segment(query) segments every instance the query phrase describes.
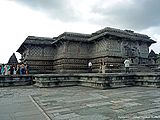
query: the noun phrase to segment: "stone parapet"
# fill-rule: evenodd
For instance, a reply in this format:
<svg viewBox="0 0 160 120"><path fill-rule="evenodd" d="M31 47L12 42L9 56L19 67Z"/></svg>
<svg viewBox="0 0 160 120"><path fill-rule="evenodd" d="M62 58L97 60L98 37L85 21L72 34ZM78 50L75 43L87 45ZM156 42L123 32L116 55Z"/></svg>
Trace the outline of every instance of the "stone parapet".
<svg viewBox="0 0 160 120"><path fill-rule="evenodd" d="M129 86L133 86L135 82L134 79L134 75L118 74L51 74L46 75L42 74L40 75L35 75L34 77L35 79L33 80L37 83L35 85L39 87L52 87L69 86L73 86L78 85L92 87L102 89L113 88Z"/></svg>
<svg viewBox="0 0 160 120"><path fill-rule="evenodd" d="M0 87L4 87L15 86L20 86L29 85L33 84L33 80L32 82L33 79L31 75L20 75L22 76L18 75L14 75L10 76L11 75L6 76L2 76L1 74L0 79Z"/></svg>
<svg viewBox="0 0 160 120"><path fill-rule="evenodd" d="M15 86L26 85L30 85L34 83L32 82L35 82L35 86L40 87L56 87L75 86L83 86L96 88L101 89L117 88L124 87L136 86L147 87L155 87L159 88L160 86L160 73L131 73L127 74L123 73L106 73L104 74L100 73L94 74L96 73L85 73L81 74L73 73L69 73L67 74L44 74L30 75L26 75L18 76L20 75L8 76L0 76L0 87Z"/></svg>
<svg viewBox="0 0 160 120"><path fill-rule="evenodd" d="M137 86L152 87L158 87L159 89L160 85L160 73L137 73L134 78L135 78L135 85Z"/></svg>
<svg viewBox="0 0 160 120"><path fill-rule="evenodd" d="M146 86L151 87L149 86L156 87L160 87L160 73L132 73L128 74L122 73L114 73L100 74L102 73L95 74L92 73L88 74L46 74L48 75L42 74L36 75L34 76L34 80L36 83L35 85L39 87L54 87L69 86L73 86L78 85L90 87L102 89L115 88L123 87L136 86Z"/></svg>

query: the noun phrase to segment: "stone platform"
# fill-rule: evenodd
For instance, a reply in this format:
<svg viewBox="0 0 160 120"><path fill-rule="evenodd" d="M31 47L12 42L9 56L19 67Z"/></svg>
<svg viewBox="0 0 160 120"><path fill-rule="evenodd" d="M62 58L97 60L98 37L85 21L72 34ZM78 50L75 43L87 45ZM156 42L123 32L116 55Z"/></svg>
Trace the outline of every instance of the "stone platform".
<svg viewBox="0 0 160 120"><path fill-rule="evenodd" d="M102 89L115 88L123 87L136 86L156 87L160 87L160 73L147 73L142 72L144 73L128 73L130 74L122 73L108 73L104 74L100 73L90 73L78 74L74 73L70 74L44 74L30 75L26 75L18 76L20 75L6 76L0 76L0 87L14 86L25 85L29 85L33 84L33 80L36 83L35 86L42 87L56 87L75 86L85 86Z"/></svg>
<svg viewBox="0 0 160 120"><path fill-rule="evenodd" d="M5 75L0 75L0 87L16 86L32 85L31 84L33 83L32 79L33 81L33 76L31 75L7 75L3 76Z"/></svg>
<svg viewBox="0 0 160 120"><path fill-rule="evenodd" d="M104 74L100 73L94 74L96 73L88 73L84 74L42 74L36 75L34 76L34 80L36 83L35 85L39 87L56 87L75 86L85 86L102 89L115 88L133 86L137 86L156 87L160 87L160 73L128 73L130 74L122 73L108 73Z"/></svg>

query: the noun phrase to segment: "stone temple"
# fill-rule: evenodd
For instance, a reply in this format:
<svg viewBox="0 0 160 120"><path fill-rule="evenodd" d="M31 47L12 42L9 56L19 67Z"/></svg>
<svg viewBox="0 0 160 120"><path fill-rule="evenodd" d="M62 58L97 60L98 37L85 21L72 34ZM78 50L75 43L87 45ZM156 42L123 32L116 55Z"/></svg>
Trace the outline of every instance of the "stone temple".
<svg viewBox="0 0 160 120"><path fill-rule="evenodd" d="M120 71L123 67L123 63L126 58L131 58L133 64L140 66L144 64L148 64L149 46L156 42L148 36L143 34L136 33L130 30L123 30L107 27L97 31L91 34L87 34L70 32L65 32L57 37L49 38L45 37L41 37L29 36L26 39L18 49L17 52L21 53L21 61L29 65L30 71L32 73L83 73L88 72L88 62L91 61L93 65L93 72L98 72L102 58L106 65L106 72L116 72Z"/></svg>

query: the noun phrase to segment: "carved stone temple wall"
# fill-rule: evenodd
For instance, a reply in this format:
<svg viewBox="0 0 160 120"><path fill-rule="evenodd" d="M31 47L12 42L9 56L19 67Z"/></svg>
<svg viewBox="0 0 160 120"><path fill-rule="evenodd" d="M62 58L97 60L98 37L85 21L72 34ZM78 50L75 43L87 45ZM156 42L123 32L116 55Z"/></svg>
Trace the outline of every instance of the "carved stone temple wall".
<svg viewBox="0 0 160 120"><path fill-rule="evenodd" d="M25 41L22 44L17 51L22 55L21 61L28 64L32 73L83 73L88 72L88 63L90 60L93 64L93 68L92 72L99 72L100 64L103 59L106 65L106 72L117 72L121 69L123 65L123 61L127 58L131 58L133 64L146 64L148 61L149 47L152 43L156 42L146 35L137 33L130 30L123 30L112 28L107 27L102 29L91 34L83 34L79 33L65 32L57 37L52 38L40 37L31 36L27 37Z"/></svg>
<svg viewBox="0 0 160 120"><path fill-rule="evenodd" d="M41 37L28 36L26 39L18 49L17 52L19 52L21 55L21 62L29 65L30 72L33 73L49 73L53 71L53 61L54 49L52 45L52 42L55 40L51 38Z"/></svg>
<svg viewBox="0 0 160 120"><path fill-rule="evenodd" d="M55 68L54 72L69 72L67 73L74 72L79 73L83 72L87 72L88 71L87 66L88 61L89 57L89 52L90 54L89 47L90 45L87 40L87 39L91 36L87 34L73 33L65 32L57 37L57 41L53 42L52 46L53 45L54 46L56 53L55 51L54 62L54 68Z"/></svg>

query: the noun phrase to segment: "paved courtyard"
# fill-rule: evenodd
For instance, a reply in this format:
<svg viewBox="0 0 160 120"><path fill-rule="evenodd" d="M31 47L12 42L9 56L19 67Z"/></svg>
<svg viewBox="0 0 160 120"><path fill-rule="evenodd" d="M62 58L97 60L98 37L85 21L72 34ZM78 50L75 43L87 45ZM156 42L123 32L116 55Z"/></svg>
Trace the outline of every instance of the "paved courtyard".
<svg viewBox="0 0 160 120"><path fill-rule="evenodd" d="M146 119L150 120L154 119L160 120L160 88L138 87L131 87L114 89L102 90L91 88L77 86L71 87L49 88L37 88L33 86L22 86L20 87L10 87L0 88L0 120L126 120L141 120Z"/></svg>

